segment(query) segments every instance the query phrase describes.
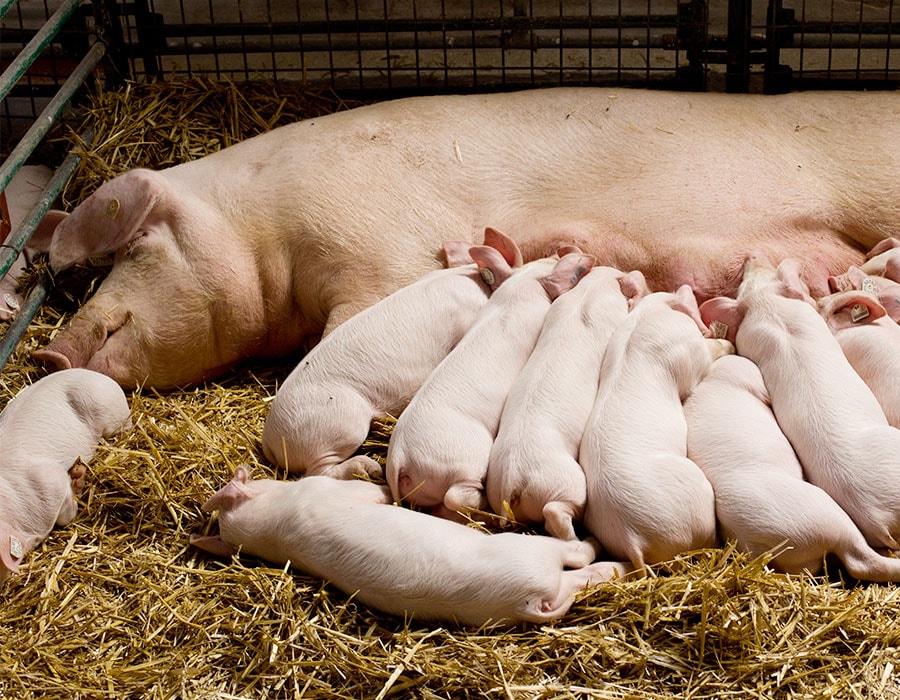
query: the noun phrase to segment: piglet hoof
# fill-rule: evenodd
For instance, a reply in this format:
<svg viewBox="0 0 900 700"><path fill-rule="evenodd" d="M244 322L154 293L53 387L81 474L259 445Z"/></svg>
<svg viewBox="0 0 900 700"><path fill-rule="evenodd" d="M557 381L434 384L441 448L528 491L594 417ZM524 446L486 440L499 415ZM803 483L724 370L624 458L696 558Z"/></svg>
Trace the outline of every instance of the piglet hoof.
<svg viewBox="0 0 900 700"><path fill-rule="evenodd" d="M68 470L68 474L71 480L71 486L73 494L79 495L84 488L87 468L85 464L80 459Z"/></svg>
<svg viewBox="0 0 900 700"><path fill-rule="evenodd" d="M372 458L362 455L358 455L341 463L328 468L321 473L336 479L349 480L360 476L379 479L383 477L383 470L380 464Z"/></svg>

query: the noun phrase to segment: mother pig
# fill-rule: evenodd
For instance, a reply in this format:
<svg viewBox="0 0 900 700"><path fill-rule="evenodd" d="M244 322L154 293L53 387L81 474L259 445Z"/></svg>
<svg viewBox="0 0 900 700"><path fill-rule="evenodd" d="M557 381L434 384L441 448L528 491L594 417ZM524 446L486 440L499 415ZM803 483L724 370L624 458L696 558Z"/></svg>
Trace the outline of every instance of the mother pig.
<svg viewBox="0 0 900 700"><path fill-rule="evenodd" d="M284 355L440 264L441 242L456 239L478 242L486 224L511 233L528 261L572 242L607 266L642 270L652 288L672 290L688 282L703 298L735 292L748 249L762 251L775 260L790 256L805 260L813 292L827 293L827 277L864 261L864 252L885 237L900 235L900 96L896 93L801 93L778 96L677 93L601 88L553 88L502 94L420 97L385 102L282 127L193 162L160 171L132 170L103 185L58 226L49 249L51 266L59 271L88 257L116 251L114 267L93 297L36 357L59 367L85 367L106 373L125 386L175 387L213 377L244 357Z"/></svg>

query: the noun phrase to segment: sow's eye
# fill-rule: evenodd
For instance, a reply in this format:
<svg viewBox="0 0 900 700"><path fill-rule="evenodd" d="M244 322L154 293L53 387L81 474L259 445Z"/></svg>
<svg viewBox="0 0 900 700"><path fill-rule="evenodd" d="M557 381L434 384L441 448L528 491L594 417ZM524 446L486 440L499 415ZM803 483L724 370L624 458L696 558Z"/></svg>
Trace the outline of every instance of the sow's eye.
<svg viewBox="0 0 900 700"><path fill-rule="evenodd" d="M125 257L134 257L141 252L141 248L146 244L147 240L146 241L147 231L139 231L131 241L125 247L122 252Z"/></svg>

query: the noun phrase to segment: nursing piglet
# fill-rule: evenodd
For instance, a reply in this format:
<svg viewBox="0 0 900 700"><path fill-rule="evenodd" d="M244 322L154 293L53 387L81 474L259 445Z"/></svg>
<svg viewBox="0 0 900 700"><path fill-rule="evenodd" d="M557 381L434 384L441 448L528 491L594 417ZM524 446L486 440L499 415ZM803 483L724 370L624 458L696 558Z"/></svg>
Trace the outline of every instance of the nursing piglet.
<svg viewBox="0 0 900 700"><path fill-rule="evenodd" d="M734 350L728 341L705 338L695 298L690 287L685 284L674 293L656 292L643 298L612 335L602 363L598 395L581 443L580 462L586 475L587 495L584 524L614 558L629 560L636 571L643 571L644 565L661 562L689 550L711 546L716 544L716 523L713 490L700 468L687 457L687 429L682 402L708 371L713 360Z"/></svg>
<svg viewBox="0 0 900 700"><path fill-rule="evenodd" d="M757 363L770 394L772 409L801 462L807 480L823 489L851 516L871 546L897 550L900 533L900 430L889 425L879 402L850 364L815 305L799 276L799 263L789 258L775 268L763 255L753 254L747 259L737 298L719 297L705 302L701 310L705 321L723 323L735 340L737 352Z"/></svg>
<svg viewBox="0 0 900 700"><path fill-rule="evenodd" d="M863 292L845 291L817 299L817 307L837 340L847 360L873 393L881 406L890 425L900 429L900 326L885 315L885 310L872 295Z"/></svg>
<svg viewBox="0 0 900 700"><path fill-rule="evenodd" d="M262 447L267 459L290 472L348 478L355 473L381 474L381 465L365 455L351 456L366 439L373 419L399 415L430 373L458 342L488 298L488 289L467 251L471 246L466 243L463 260L467 265L433 272L371 306L339 326L308 353L286 379L272 403L262 435ZM521 264L515 244L498 232L488 228L485 240L503 254L510 265ZM445 247L449 264L456 262L456 249Z"/></svg>
<svg viewBox="0 0 900 700"><path fill-rule="evenodd" d="M568 253L558 260L548 258L536 260L514 270L494 248L479 246L469 250L493 290L492 295L460 342L431 374L397 420L387 451L385 476L395 498L434 510L435 514L453 518L488 508L483 485L503 406L513 383L533 350L551 302L546 286L556 287L558 293L575 285L592 267L594 259L579 252Z"/></svg>
<svg viewBox="0 0 900 700"><path fill-rule="evenodd" d="M85 468L76 461L88 462L93 458L100 438L112 436L128 422L129 408L125 395L117 383L107 376L86 369L71 369L49 375L23 390L12 399L0 415L0 582L17 571L22 558L47 536L55 524L66 525L74 519L78 508L73 496L83 487Z"/></svg>
<svg viewBox="0 0 900 700"><path fill-rule="evenodd" d="M871 548L854 522L826 492L804 480L802 468L790 443L784 435L771 409L768 392L758 367L744 356L732 355L718 359L684 404L688 428L688 457L701 468L713 487L717 514L723 538L735 540L742 551L758 556L786 542L787 549L773 558L772 565L782 572L816 574L821 570L825 553L834 552L843 562L850 574L858 579L881 581L900 580L900 559L881 556Z"/></svg>
<svg viewBox="0 0 900 700"><path fill-rule="evenodd" d="M845 274L828 277L829 288L832 292L847 291L853 289L870 293L876 296L880 305L884 308L887 316L894 321L900 323L900 283L878 275L870 275L860 268L855 266L850 266Z"/></svg>
<svg viewBox="0 0 900 700"><path fill-rule="evenodd" d="M360 602L383 611L420 620L445 620L471 626L504 620L541 622L564 616L580 590L625 573L621 567L609 562L592 563L597 551L588 542L564 542L554 538L513 533L487 534L455 522L390 504L390 492L374 483L357 480L338 480L317 476L291 481L249 480L246 468L238 467L233 480L202 505L205 511L219 510L219 536L190 538L193 545L224 557L240 551L280 564L288 562L301 571L324 578Z"/></svg>
<svg viewBox="0 0 900 700"><path fill-rule="evenodd" d="M596 397L602 359L609 338L638 296L649 292L641 272L624 273L612 267L594 267L574 288L554 301L547 313L535 348L511 389L501 415L498 433L491 450L485 489L491 508L502 516L512 515L517 522L543 523L549 533L562 539L577 539L573 523L582 519L586 495L585 476L577 460L582 434Z"/></svg>
<svg viewBox="0 0 900 700"><path fill-rule="evenodd" d="M861 265L861 269L868 275L885 277L895 282L900 282L900 239L889 237L882 240L871 249L867 255L867 261Z"/></svg>

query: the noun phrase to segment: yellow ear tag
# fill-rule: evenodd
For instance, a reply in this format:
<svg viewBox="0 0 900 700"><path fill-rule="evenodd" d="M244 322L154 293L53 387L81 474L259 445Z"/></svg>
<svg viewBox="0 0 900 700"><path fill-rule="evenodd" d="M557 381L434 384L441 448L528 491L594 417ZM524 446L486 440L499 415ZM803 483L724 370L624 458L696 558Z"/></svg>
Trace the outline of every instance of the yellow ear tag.
<svg viewBox="0 0 900 700"><path fill-rule="evenodd" d="M493 286L495 279L493 272L487 268L479 268L480 274L483 280L488 286Z"/></svg>
<svg viewBox="0 0 900 700"><path fill-rule="evenodd" d="M727 336L728 328L727 324L717 320L714 320L709 326L713 332L716 339L725 339Z"/></svg>
<svg viewBox="0 0 900 700"><path fill-rule="evenodd" d="M114 220L117 218L120 208L120 201L114 198L109 201L105 213L109 219Z"/></svg>
<svg viewBox="0 0 900 700"><path fill-rule="evenodd" d="M14 536L10 535L9 539L10 551L11 557L15 559L20 559L23 555L23 547L21 542Z"/></svg>
<svg viewBox="0 0 900 700"><path fill-rule="evenodd" d="M857 304L852 307L850 314L852 323L857 323L865 319L869 316L869 312L865 305Z"/></svg>

